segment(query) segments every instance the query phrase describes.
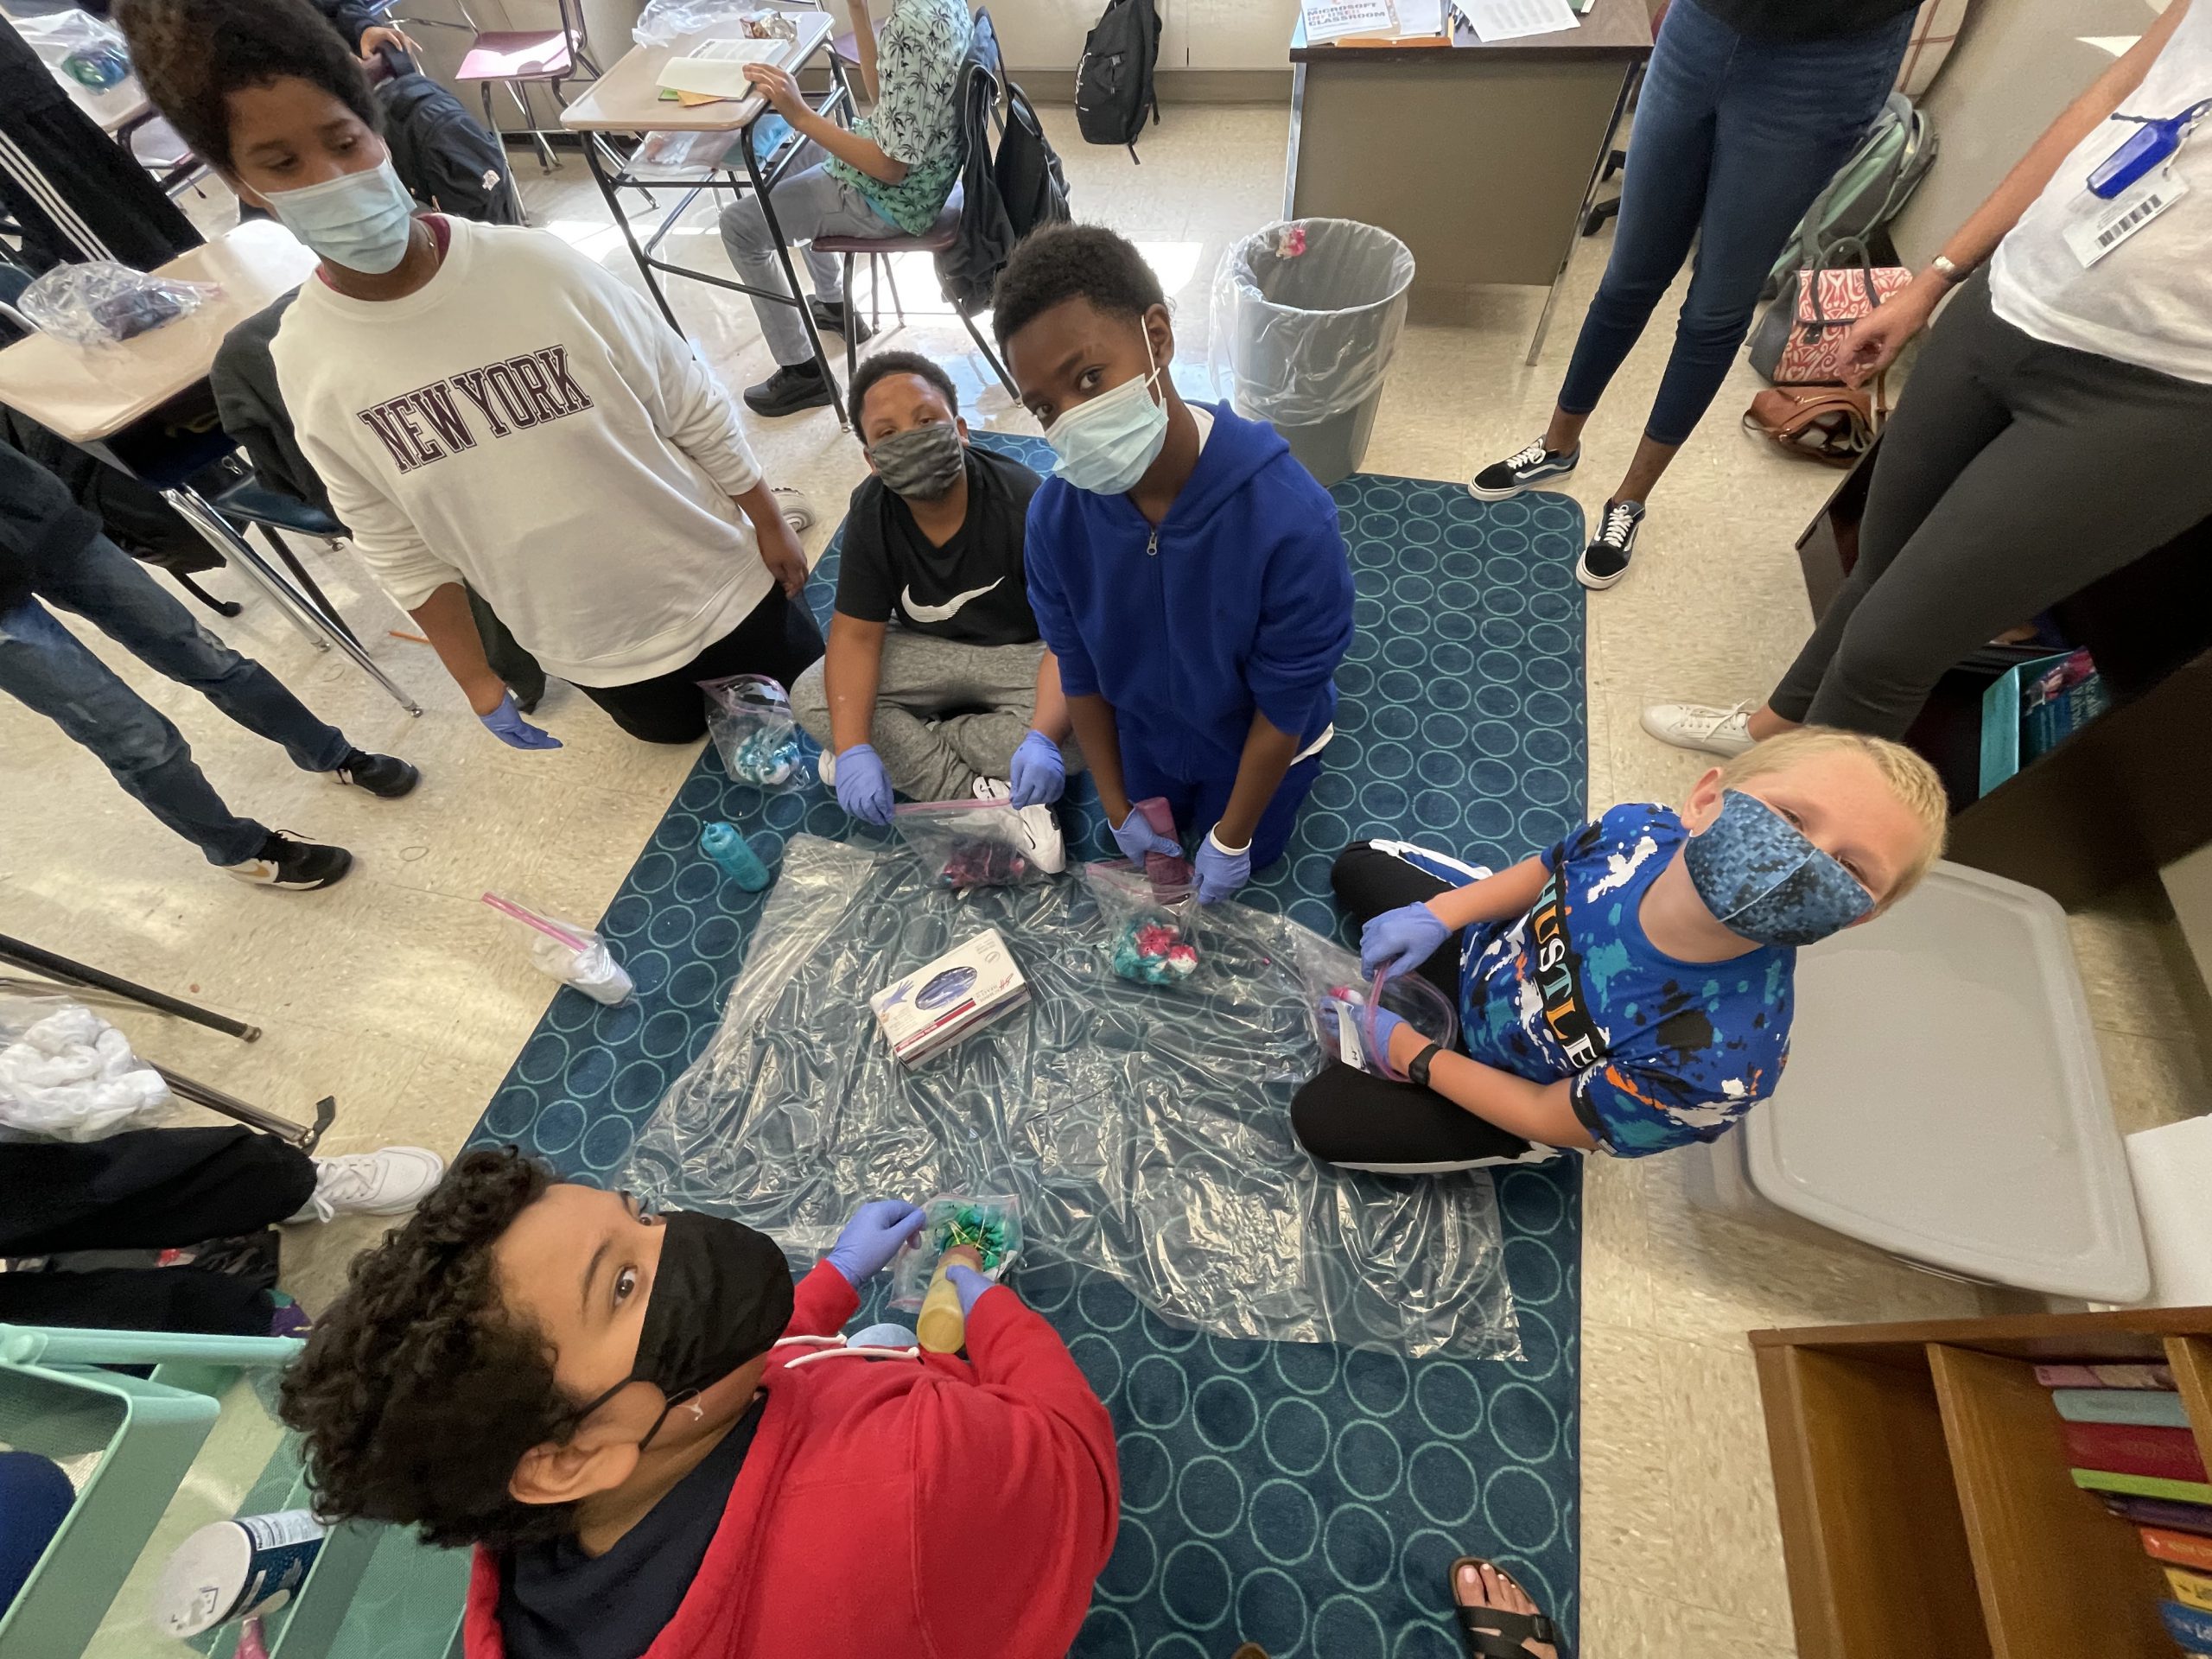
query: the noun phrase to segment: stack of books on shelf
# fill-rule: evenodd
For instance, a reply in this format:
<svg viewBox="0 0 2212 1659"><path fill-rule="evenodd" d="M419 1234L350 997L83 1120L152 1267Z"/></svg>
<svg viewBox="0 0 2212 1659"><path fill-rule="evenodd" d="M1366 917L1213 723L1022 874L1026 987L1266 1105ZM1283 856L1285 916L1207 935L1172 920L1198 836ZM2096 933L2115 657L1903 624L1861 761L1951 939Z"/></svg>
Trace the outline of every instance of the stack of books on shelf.
<svg viewBox="0 0 2212 1659"><path fill-rule="evenodd" d="M2170 1592L2159 1609L2168 1631L2191 1659L2212 1659L2212 1483L2169 1367L2153 1364L2037 1365L2037 1381L2052 1390L2075 1484L2096 1495L2113 1514L2136 1525L2145 1550L2163 1569Z"/></svg>

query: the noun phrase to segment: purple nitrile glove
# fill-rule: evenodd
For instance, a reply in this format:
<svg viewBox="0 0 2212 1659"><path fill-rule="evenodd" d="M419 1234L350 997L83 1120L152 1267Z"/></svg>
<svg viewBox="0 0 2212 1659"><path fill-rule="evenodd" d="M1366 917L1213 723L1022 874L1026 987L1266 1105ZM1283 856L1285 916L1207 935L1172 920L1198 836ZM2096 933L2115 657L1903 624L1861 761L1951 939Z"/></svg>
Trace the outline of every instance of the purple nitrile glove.
<svg viewBox="0 0 2212 1659"><path fill-rule="evenodd" d="M1041 732L1033 729L1024 736L1012 757L1009 777L1012 804L1018 809L1037 804L1048 804L1060 798L1065 785L1065 764L1058 745Z"/></svg>
<svg viewBox="0 0 2212 1659"><path fill-rule="evenodd" d="M836 756L836 791L841 805L853 817L879 826L889 825L893 814L893 789L879 755L869 744L862 743L851 746Z"/></svg>
<svg viewBox="0 0 2212 1659"><path fill-rule="evenodd" d="M1426 903L1412 903L1381 913L1367 921L1361 934L1361 964L1363 972L1371 976L1379 969L1391 977L1418 967L1447 940L1451 931Z"/></svg>
<svg viewBox="0 0 2212 1659"><path fill-rule="evenodd" d="M1201 905L1211 905L1229 897L1249 880L1252 868L1249 844L1234 851L1222 845L1215 831L1210 830L1199 848L1193 865L1198 883L1198 900Z"/></svg>
<svg viewBox="0 0 2212 1659"><path fill-rule="evenodd" d="M496 709L478 717L486 728L509 746L520 750L556 749L564 747L560 741L546 731L526 721L517 709L512 694L505 695Z"/></svg>
<svg viewBox="0 0 2212 1659"><path fill-rule="evenodd" d="M901 1246L917 1234L926 1219L923 1210L903 1200L881 1199L866 1202L855 1211L823 1258L857 1290L887 1264Z"/></svg>
<svg viewBox="0 0 2212 1659"><path fill-rule="evenodd" d="M1141 810L1132 807L1124 823L1111 827L1111 833L1123 857L1133 864L1141 867L1147 853L1155 853L1172 857L1180 857L1181 850L1178 844L1154 830Z"/></svg>
<svg viewBox="0 0 2212 1659"><path fill-rule="evenodd" d="M982 1274L963 1264L956 1263L946 1269L946 1279L953 1286L960 1303L963 1321L971 1315L976 1300L996 1282Z"/></svg>
<svg viewBox="0 0 2212 1659"><path fill-rule="evenodd" d="M1374 1014L1373 1043L1378 1052L1367 1055L1369 1064L1361 1069L1379 1073L1388 1069L1389 1051L1397 1027L1406 1023L1402 1017L1387 1009L1376 1009ZM1320 1018L1331 1039L1337 1043L1341 1053L1342 1038L1338 1028L1339 1004L1334 997L1323 1000L1319 1008ZM1358 1037L1363 1051L1370 1044L1363 1020Z"/></svg>

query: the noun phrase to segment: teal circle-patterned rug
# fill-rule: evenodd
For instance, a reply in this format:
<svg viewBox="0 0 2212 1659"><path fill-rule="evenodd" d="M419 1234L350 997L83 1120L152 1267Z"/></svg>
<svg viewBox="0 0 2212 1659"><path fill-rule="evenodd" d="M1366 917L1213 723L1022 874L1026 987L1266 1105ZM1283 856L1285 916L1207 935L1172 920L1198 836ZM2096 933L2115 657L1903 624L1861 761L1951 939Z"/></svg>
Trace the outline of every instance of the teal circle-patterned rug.
<svg viewBox="0 0 2212 1659"><path fill-rule="evenodd" d="M1573 1637L1578 1601L1580 1166L1568 1157L1497 1179L1522 1355L1516 1360L1473 1360L1219 1339L1166 1325L1110 1278L1049 1263L1017 1270L1016 1288L1058 1329L1115 1417L1124 1491L1121 1534L1073 1653L1078 1659L1224 1659L1248 1640L1280 1659L1457 1659L1444 1568L1462 1553L1499 1558ZM1340 673L1337 735L1286 856L1239 897L1341 938L1326 877L1335 853L1361 837L1408 838L1497 868L1560 839L1586 811L1582 598L1571 572L1583 537L1580 510L1554 494L1478 504L1457 485L1359 474L1333 490L1356 574L1356 639ZM524 1146L576 1179L608 1181L665 1090L712 1036L764 900L725 881L696 849L702 823L723 818L751 835L764 855L796 830L842 838L851 825L827 790L769 797L730 781L711 748L704 752L600 925L638 995L612 1009L563 989L488 1108L474 1140ZM1088 779L1070 790L1071 855L1112 855ZM1043 469L1052 460L1042 441L981 434L977 441ZM807 592L826 627L839 562L834 541Z"/></svg>

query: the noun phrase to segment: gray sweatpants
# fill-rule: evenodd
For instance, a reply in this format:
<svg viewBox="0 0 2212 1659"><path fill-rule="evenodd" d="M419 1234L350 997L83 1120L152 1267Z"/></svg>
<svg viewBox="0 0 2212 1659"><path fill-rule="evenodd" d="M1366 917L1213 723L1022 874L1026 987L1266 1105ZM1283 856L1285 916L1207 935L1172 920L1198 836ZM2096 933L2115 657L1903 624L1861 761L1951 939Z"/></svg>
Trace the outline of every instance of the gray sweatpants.
<svg viewBox="0 0 2212 1659"><path fill-rule="evenodd" d="M2212 387L2036 340L1994 314L1984 275L1959 293L1933 332L1880 443L1853 571L1768 702L1784 718L1901 738L1942 673L1983 643L2158 547L2212 514Z"/></svg>
<svg viewBox="0 0 2212 1659"><path fill-rule="evenodd" d="M1014 752L1031 728L1036 678L1045 647L1040 643L991 647L950 642L893 627L886 631L870 739L896 791L915 801L967 799L978 776L1007 780ZM832 747L824 658L805 671L791 688L792 709L800 725L827 750ZM1070 772L1079 769L1080 760L1071 739L1062 749Z"/></svg>
<svg viewBox="0 0 2212 1659"><path fill-rule="evenodd" d="M778 221L788 243L801 251L817 296L835 305L842 302L841 257L815 252L811 244L820 234L889 238L902 234L899 227L881 217L856 188L830 174L820 148L809 145L813 163L779 181L771 194ZM790 292L758 197L748 193L724 207L718 221L726 251L739 276L747 283L776 294ZM764 339L779 365L794 365L811 361L811 349L797 310L790 305L756 297L752 300Z"/></svg>

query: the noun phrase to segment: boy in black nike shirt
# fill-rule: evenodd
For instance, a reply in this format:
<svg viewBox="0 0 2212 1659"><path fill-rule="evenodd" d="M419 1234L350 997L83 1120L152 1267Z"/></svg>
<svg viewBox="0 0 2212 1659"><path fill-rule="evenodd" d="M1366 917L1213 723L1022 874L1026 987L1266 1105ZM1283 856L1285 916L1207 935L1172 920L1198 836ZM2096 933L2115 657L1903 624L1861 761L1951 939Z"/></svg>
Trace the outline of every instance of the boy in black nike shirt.
<svg viewBox="0 0 2212 1659"><path fill-rule="evenodd" d="M935 801L1008 793L1018 808L1047 807L1064 790L1070 727L1055 659L1042 644L1027 594L1022 540L1028 501L1042 480L1023 464L969 445L953 385L941 367L914 353L880 352L863 360L849 393L872 470L851 497L827 658L801 676L791 690L798 720L823 746L822 775L852 815L879 825L890 822L893 790L916 801Z"/></svg>

